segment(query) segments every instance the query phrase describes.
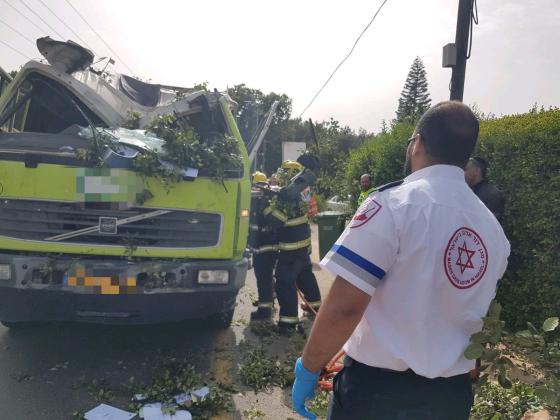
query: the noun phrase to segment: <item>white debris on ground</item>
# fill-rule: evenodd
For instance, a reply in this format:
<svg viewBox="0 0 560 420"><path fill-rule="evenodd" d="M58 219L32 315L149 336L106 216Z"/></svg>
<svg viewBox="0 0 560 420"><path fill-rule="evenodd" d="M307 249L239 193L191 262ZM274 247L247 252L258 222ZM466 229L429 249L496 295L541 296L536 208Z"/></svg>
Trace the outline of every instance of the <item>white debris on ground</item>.
<svg viewBox="0 0 560 420"><path fill-rule="evenodd" d="M145 406L142 408L143 416L144 420L192 420L192 416L189 411L183 410L178 410L173 414L163 413L160 407L150 406Z"/></svg>
<svg viewBox="0 0 560 420"><path fill-rule="evenodd" d="M196 398L201 399L205 398L210 393L210 389L207 387L203 387L199 389L191 392L191 395Z"/></svg>
<svg viewBox="0 0 560 420"><path fill-rule="evenodd" d="M192 416L190 412L178 407L187 405L191 402L201 400L207 397L210 393L209 387L204 387L187 393L178 394L173 397L177 405L173 404L163 404L158 402L144 404L137 414L141 419L148 420L192 420ZM136 417L136 413L131 413L105 404L101 404L84 414L85 420L129 420ZM145 394L134 394L134 401L142 401L146 400Z"/></svg>
<svg viewBox="0 0 560 420"><path fill-rule="evenodd" d="M136 415L135 413L131 413L105 404L100 404L100 405L89 411L83 416L87 420L129 420L135 417Z"/></svg>

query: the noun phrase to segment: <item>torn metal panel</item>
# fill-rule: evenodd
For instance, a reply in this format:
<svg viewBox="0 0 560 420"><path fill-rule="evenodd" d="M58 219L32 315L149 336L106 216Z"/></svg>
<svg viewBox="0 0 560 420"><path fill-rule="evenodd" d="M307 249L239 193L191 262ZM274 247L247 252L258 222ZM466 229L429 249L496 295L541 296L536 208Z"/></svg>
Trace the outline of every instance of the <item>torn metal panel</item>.
<svg viewBox="0 0 560 420"><path fill-rule="evenodd" d="M36 43L39 51L54 68L65 73L71 74L76 71L87 69L93 62L94 55L91 51L72 41L64 42L53 40L49 36L37 39Z"/></svg>

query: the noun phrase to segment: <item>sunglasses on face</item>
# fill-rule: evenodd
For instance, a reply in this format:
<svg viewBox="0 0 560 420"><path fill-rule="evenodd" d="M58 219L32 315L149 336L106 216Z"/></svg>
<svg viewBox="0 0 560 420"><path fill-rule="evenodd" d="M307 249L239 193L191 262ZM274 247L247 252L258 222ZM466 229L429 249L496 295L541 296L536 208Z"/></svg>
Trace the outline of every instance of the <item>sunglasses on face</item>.
<svg viewBox="0 0 560 420"><path fill-rule="evenodd" d="M417 136L416 133L415 135L408 139L407 142L407 148L409 147L412 142L416 140Z"/></svg>

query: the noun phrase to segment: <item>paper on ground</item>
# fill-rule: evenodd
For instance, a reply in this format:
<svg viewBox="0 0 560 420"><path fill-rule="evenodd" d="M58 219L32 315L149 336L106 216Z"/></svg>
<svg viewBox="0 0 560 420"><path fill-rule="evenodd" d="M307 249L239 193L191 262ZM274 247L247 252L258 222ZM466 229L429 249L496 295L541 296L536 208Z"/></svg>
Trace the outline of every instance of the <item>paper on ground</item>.
<svg viewBox="0 0 560 420"><path fill-rule="evenodd" d="M207 387L203 387L199 389L191 392L192 395L198 398L203 398L207 396L210 392L210 389Z"/></svg>
<svg viewBox="0 0 560 420"><path fill-rule="evenodd" d="M190 401L192 400L191 396L187 393L183 393L175 396L174 397L174 398L177 404L182 405L186 402Z"/></svg>
<svg viewBox="0 0 560 420"><path fill-rule="evenodd" d="M83 416L87 420L128 420L133 418L136 414L125 411L105 404L100 404L100 405L89 411Z"/></svg>
<svg viewBox="0 0 560 420"><path fill-rule="evenodd" d="M158 408L160 411L162 408L162 404L160 403L148 403L150 404L145 404L139 411L139 416L140 418L144 418L144 409L147 408Z"/></svg>
<svg viewBox="0 0 560 420"><path fill-rule="evenodd" d="M144 406L142 411L143 411L144 420L192 420L192 416L189 411L183 410L178 410L174 415L168 414L164 414L161 410L161 408L150 406Z"/></svg>

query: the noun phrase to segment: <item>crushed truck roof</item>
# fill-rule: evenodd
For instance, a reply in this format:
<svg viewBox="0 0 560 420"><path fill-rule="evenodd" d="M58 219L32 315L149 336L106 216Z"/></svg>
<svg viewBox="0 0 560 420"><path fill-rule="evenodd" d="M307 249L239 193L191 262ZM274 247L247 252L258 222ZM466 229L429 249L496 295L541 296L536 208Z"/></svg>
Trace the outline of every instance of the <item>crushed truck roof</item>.
<svg viewBox="0 0 560 420"><path fill-rule="evenodd" d="M207 105L211 110L221 101L226 101L231 109L238 105L225 93L202 91L196 91L190 88L147 83L127 75L93 70L90 66L92 59L90 51L71 41L67 42L54 41L46 37L37 40L38 48L49 64L33 61L28 62L19 72L17 79L22 80L31 72L39 73L63 86L77 97L109 127L117 127L123 125L133 112L139 114L139 128L145 127L155 116L173 114L179 117L186 116L203 111ZM195 101L202 96L206 97L204 101Z"/></svg>

